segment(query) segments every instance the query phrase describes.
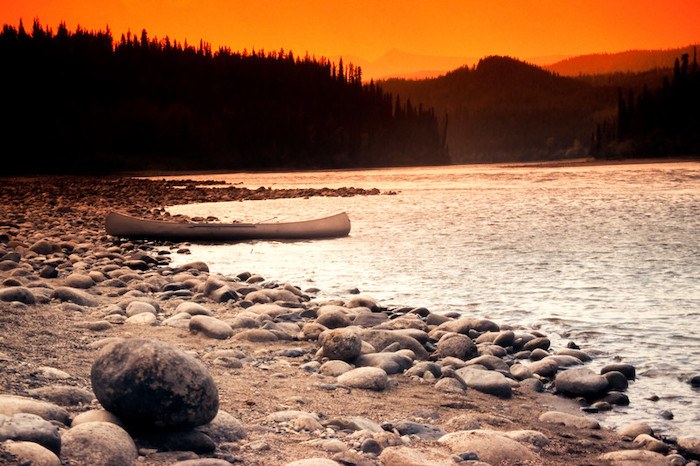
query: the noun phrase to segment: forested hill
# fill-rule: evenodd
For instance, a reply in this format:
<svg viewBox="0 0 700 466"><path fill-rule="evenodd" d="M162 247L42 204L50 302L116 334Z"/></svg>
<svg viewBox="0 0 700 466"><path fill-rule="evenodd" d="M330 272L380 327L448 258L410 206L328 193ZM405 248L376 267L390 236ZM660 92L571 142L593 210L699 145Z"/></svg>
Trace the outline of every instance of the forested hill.
<svg viewBox="0 0 700 466"><path fill-rule="evenodd" d="M401 80L397 79L382 81L383 88L390 92L434 108L439 117L447 113L449 120L446 137L451 159L460 163L540 160L577 157L588 155L594 130L597 122L614 117L617 107L617 89L609 86L595 86L572 78L560 77L552 73L509 57L492 56L483 59L473 68L464 67L438 78L418 81Z"/></svg>
<svg viewBox="0 0 700 466"><path fill-rule="evenodd" d="M431 109L400 100L373 83L362 83L361 68L309 57L299 57L288 51L234 53L225 48L213 52L205 42L196 46L149 38L145 30L138 37L129 34L115 41L109 31L89 32L79 28L72 33L61 24L55 34L35 21L31 32L5 25L0 36L0 87L3 92L4 122L0 128L5 167L14 167L15 173L108 173L126 170L162 170L366 167L400 165L444 164L449 162L438 120Z"/></svg>
<svg viewBox="0 0 700 466"><path fill-rule="evenodd" d="M694 46L690 45L685 47L665 50L633 50L616 53L589 54L572 57L543 67L545 69L566 76L595 75L602 75L618 73L639 73L661 68L669 68L675 59L685 54L692 55Z"/></svg>

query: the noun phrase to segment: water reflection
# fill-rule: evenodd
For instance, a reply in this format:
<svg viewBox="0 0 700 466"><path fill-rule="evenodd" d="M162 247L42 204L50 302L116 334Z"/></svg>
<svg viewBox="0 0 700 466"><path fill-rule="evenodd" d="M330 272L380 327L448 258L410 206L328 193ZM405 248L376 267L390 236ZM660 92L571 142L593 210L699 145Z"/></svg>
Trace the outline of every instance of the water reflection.
<svg viewBox="0 0 700 466"><path fill-rule="evenodd" d="M700 412L700 396L683 379L700 370L700 324L697 318L700 306L700 163L552 168L474 166L331 172L221 175L206 177L243 183L244 187L356 187L398 191L398 196L293 199L179 206L169 210L189 215L214 215L221 219L254 222L274 217L283 222L348 211L353 227L348 238L303 242L258 242L216 246L192 245L193 256L176 257L180 261L202 259L216 272L235 274L246 270L303 287L317 286L328 296L342 295L355 287L385 303L428 307L434 311L457 311L527 328L534 326L551 335L555 347L574 339L584 350L601 355L590 364L593 369L615 358L637 365L639 379L627 390L633 405L605 419L613 425L643 418L660 431L700 432L692 413ZM661 409L671 409L675 416L670 422L656 416ZM654 393L660 401L645 400Z"/></svg>

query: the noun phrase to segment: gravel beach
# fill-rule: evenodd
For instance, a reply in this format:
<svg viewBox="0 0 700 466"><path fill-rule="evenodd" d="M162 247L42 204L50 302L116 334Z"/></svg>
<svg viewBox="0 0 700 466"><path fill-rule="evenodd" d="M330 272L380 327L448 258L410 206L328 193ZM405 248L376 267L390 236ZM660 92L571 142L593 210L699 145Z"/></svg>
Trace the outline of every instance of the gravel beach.
<svg viewBox="0 0 700 466"><path fill-rule="evenodd" d="M533 329L515 328L461 314L440 314L425 308L391 308L360 292L348 300L317 300L315 290L267 280L251 269L226 277L195 261L176 268L169 266L172 255L187 254L187 244L113 238L104 232L104 217L111 209L153 219L168 219L165 206L188 203L294 197L383 195L379 191L349 188L333 189L254 190L228 185L115 177L96 178L38 177L3 179L0 184L0 464L71 465L150 465L215 466L228 464L310 466L341 465L694 465L700 456L700 437L657 438L647 424L633 424L615 432L600 425L598 415L628 401L624 389L635 376L634 367L612 361L599 374L587 368L588 354L573 341L563 348L553 347L547 336Z"/></svg>

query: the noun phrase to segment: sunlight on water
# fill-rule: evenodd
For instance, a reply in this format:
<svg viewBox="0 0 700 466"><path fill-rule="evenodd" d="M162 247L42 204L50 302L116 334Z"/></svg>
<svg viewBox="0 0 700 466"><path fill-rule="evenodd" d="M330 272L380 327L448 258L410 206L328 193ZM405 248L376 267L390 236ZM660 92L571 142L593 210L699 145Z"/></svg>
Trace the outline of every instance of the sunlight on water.
<svg viewBox="0 0 700 466"><path fill-rule="evenodd" d="M170 212L191 215L213 215L224 221L289 221L309 219L347 211L353 226L348 238L301 242L254 242L225 245L191 245L192 256L175 256L177 263L204 259L213 271L229 275L248 271L305 288L320 287L324 296L344 296L354 287L386 304L424 306L436 312L453 310L521 327L536 327L549 334L556 349L572 341L598 356L589 366L595 370L616 359L636 365L638 377L627 392L632 404L605 417L604 421L612 426L645 419L659 432L700 434L700 394L685 381L700 368L700 163L680 163L585 167L479 166L439 167L329 172L209 175L199 178L224 180L251 188L336 187L376 188L398 194L361 197L293 199L174 206ZM657 415L660 410L670 409L676 417L668 422ZM656 402L645 400L653 394L661 398Z"/></svg>

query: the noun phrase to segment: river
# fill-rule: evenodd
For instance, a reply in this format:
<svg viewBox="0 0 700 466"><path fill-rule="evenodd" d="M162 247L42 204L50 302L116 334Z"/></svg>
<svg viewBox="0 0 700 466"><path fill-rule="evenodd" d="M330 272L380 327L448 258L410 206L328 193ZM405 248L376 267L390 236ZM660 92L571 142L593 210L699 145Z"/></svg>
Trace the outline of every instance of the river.
<svg viewBox="0 0 700 466"><path fill-rule="evenodd" d="M350 237L330 240L289 242L253 242L223 245L191 245L191 255L175 255L175 264L196 260L206 261L214 272L234 275L244 271L259 273L268 279L321 289L320 297L347 297L353 287L387 305L424 306L434 312L454 311L525 329L538 329L549 336L556 350L572 341L595 357L587 366L594 370L617 360L635 365L638 375L627 391L631 404L598 416L603 424L614 427L638 420L648 422L657 432L669 435L700 434L700 391L687 383L690 376L700 374L700 162L581 166L505 165L452 166L329 172L247 173L182 177L189 179L215 179L252 188L336 187L379 188L383 194L372 196L296 199L170 206L170 213L217 216L221 221L239 220L248 222L304 220L346 211L352 222ZM671 410L674 419L663 419L661 410Z"/></svg>

